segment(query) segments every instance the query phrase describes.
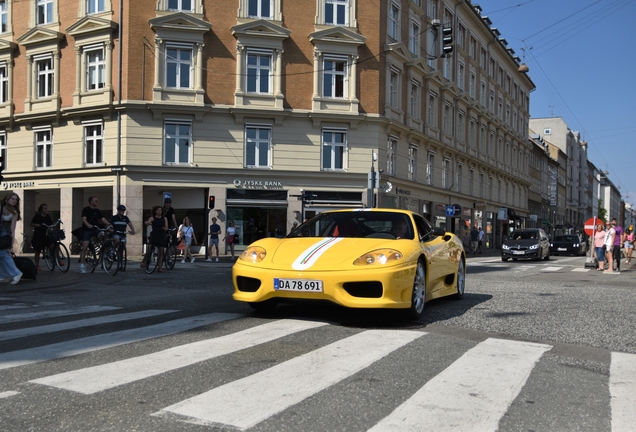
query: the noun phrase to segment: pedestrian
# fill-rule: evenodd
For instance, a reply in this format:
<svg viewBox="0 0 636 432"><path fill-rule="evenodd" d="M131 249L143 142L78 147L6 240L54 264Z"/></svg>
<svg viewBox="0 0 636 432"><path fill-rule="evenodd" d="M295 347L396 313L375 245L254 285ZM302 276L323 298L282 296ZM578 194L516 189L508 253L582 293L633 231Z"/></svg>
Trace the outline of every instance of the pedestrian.
<svg viewBox="0 0 636 432"><path fill-rule="evenodd" d="M471 246L471 250L473 254L476 254L478 246L479 236L479 230L477 229L477 225L475 225L471 231L470 234Z"/></svg>
<svg viewBox="0 0 636 432"><path fill-rule="evenodd" d="M610 221L606 225L605 239L604 240L605 256L608 266L607 270L604 270L604 273L614 273L613 266L613 248L615 237L615 230Z"/></svg>
<svg viewBox="0 0 636 432"><path fill-rule="evenodd" d="M624 234L624 241L625 253L626 259L625 264L630 264L633 252L634 246L634 242L635 238L633 230L629 227Z"/></svg>
<svg viewBox="0 0 636 432"><path fill-rule="evenodd" d="M604 251L605 232L603 228L603 224L599 223L596 227L596 231L594 234L594 244L596 256L598 262L598 266L597 271L603 271L605 263L604 256L605 249Z"/></svg>
<svg viewBox="0 0 636 432"><path fill-rule="evenodd" d="M13 251L13 245L15 242L15 231L16 221L21 220L20 203L20 197L15 193L11 192L3 199L0 205L1 208L0 213L0 237L10 237L7 242L7 248L0 248L0 281L5 282L11 282L12 285L16 285L20 280L23 274L16 266L12 256L10 255Z"/></svg>
<svg viewBox="0 0 636 432"><path fill-rule="evenodd" d="M616 271L620 272L620 265L622 257L621 256L622 240L623 230L621 226L617 224L617 219L613 217L611 222L613 227L615 231L614 243L612 251L613 251L613 256L614 262L616 266Z"/></svg>
<svg viewBox="0 0 636 432"><path fill-rule="evenodd" d="M216 216L211 218L212 223L210 226L210 232L209 249L208 258L205 260L208 262L212 262L212 248L214 247L216 251L216 256L215 261L218 262L219 260L219 247L218 249L219 241L219 235L221 232L221 227L217 224L217 220Z"/></svg>
<svg viewBox="0 0 636 432"><path fill-rule="evenodd" d="M229 221L224 240L226 244L230 246L231 254L231 258L234 259L235 257L235 244L237 240L238 235L237 230L233 221Z"/></svg>
<svg viewBox="0 0 636 432"><path fill-rule="evenodd" d="M158 272L163 273L162 267L163 261L163 252L166 245L166 232L168 229L168 221L164 214L164 208L161 206L154 206L152 210L152 215L148 220L143 223L147 226L151 226L152 230L149 237L149 243L158 246ZM144 268L151 248L147 248L146 253L140 267Z"/></svg>
<svg viewBox="0 0 636 432"><path fill-rule="evenodd" d="M479 229L478 242L478 253L481 254L483 253L483 240L484 242L485 233L482 227L480 225Z"/></svg>
<svg viewBox="0 0 636 432"><path fill-rule="evenodd" d="M100 236L101 232L99 230L97 225L101 222L104 226L108 226L108 221L103 216L97 205L98 205L98 198L92 195L88 200L89 205L82 210L82 230L81 243L82 247L80 255L80 273L86 273L85 262L86 250L87 252L91 237L95 236L96 237Z"/></svg>
<svg viewBox="0 0 636 432"><path fill-rule="evenodd" d="M43 203L38 208L29 225L34 229L31 244L34 250L34 261L38 271L41 270L39 265L40 255L42 251L46 247L50 247L52 251L54 242L47 234L47 227L43 225L53 225L53 221L48 213L48 208L47 204Z"/></svg>
<svg viewBox="0 0 636 432"><path fill-rule="evenodd" d="M172 206L172 199L170 198L165 198L164 201L164 208L163 215L167 218L168 222L168 229L172 229L177 227L177 221L174 208Z"/></svg>
<svg viewBox="0 0 636 432"><path fill-rule="evenodd" d="M196 245L196 238L193 227L188 216L183 218L183 223L179 227L177 237L184 240L184 254L181 263L184 264L186 259L190 259L191 264L195 262L195 258L191 255L191 245L194 244Z"/></svg>

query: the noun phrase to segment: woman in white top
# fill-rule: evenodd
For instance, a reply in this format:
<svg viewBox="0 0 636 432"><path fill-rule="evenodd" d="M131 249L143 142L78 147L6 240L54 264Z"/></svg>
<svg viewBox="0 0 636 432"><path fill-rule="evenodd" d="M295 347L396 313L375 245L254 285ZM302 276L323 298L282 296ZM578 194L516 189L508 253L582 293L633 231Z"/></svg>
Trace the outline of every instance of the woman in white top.
<svg viewBox="0 0 636 432"><path fill-rule="evenodd" d="M19 207L20 200L17 194L13 193L9 193L2 202L1 206L2 208L0 230L0 236L8 235L11 236L11 244L8 249L0 249L0 282L6 282L10 281L13 285L17 284L20 280L22 276L22 272L17 268L13 259L9 254L11 253L15 242L15 228L17 220L21 220L21 215Z"/></svg>
<svg viewBox="0 0 636 432"><path fill-rule="evenodd" d="M179 238L183 239L184 243L184 254L181 263L185 263L185 260L189 258L191 263L195 262L195 258L191 254L191 245L194 244L196 245L196 239L193 227L188 216L183 219L183 223L179 226L178 235Z"/></svg>
<svg viewBox="0 0 636 432"><path fill-rule="evenodd" d="M606 225L606 232L604 244L605 248L606 261L608 262L609 266L604 272L610 273L614 271L613 268L614 261L613 254L613 249L616 232L611 223L608 222Z"/></svg>
<svg viewBox="0 0 636 432"><path fill-rule="evenodd" d="M231 254L232 259L234 259L235 252L234 248L237 241L238 240L237 235L237 229L233 221L229 221L224 240L226 244L230 246Z"/></svg>

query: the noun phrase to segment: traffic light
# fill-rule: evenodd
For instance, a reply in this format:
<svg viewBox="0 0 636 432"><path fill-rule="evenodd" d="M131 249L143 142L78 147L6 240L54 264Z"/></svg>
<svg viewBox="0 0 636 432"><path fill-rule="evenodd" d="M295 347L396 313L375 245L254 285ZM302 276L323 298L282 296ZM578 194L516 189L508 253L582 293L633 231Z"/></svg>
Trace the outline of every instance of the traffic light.
<svg viewBox="0 0 636 432"><path fill-rule="evenodd" d="M443 27L442 30L442 56L446 56L451 54L453 50L453 38L452 31L453 33L452 27Z"/></svg>
<svg viewBox="0 0 636 432"><path fill-rule="evenodd" d="M209 196L209 203L208 208L210 209L214 209L215 205L215 196Z"/></svg>

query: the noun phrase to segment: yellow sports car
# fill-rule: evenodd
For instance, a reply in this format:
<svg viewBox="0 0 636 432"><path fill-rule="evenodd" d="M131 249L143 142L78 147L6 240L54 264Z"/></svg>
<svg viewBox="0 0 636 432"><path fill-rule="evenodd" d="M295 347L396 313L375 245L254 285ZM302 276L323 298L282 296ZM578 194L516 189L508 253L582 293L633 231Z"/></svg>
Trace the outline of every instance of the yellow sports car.
<svg viewBox="0 0 636 432"><path fill-rule="evenodd" d="M256 310L269 310L279 302L297 300L327 300L350 308L406 308L412 318L420 318L427 300L450 295L462 298L465 286L465 254L462 243L455 235L440 228L434 229L424 217L413 212L393 209L354 209L324 212L300 225L285 238L265 238L252 243L239 257L232 270L235 300L249 303Z"/></svg>

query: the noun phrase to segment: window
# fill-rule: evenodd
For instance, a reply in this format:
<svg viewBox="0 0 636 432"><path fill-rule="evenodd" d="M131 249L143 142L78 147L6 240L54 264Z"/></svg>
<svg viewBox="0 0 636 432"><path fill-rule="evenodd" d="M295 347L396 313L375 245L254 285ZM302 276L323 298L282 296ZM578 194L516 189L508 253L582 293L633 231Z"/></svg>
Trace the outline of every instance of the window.
<svg viewBox="0 0 636 432"><path fill-rule="evenodd" d="M103 124L95 124L93 125L85 125L84 128L85 152L85 165L99 164L103 163Z"/></svg>
<svg viewBox="0 0 636 432"><path fill-rule="evenodd" d="M419 82L415 81L411 81L410 98L410 114L412 118L419 119L419 101L420 97L419 94L420 90L420 86Z"/></svg>
<svg viewBox="0 0 636 432"><path fill-rule="evenodd" d="M445 158L443 159L442 172L442 188L446 189L452 187L449 183L450 179L450 159Z"/></svg>
<svg viewBox="0 0 636 432"><path fill-rule="evenodd" d="M271 94L272 57L272 53L265 53L249 52L247 55L247 83L246 88L248 92L252 93Z"/></svg>
<svg viewBox="0 0 636 432"><path fill-rule="evenodd" d="M105 10L104 4L105 0L86 0L87 3L86 8L87 14L93 14L97 13L102 12Z"/></svg>
<svg viewBox="0 0 636 432"><path fill-rule="evenodd" d="M495 95L494 90L491 89L490 91L490 95L489 106L491 113L493 114L495 113L494 108L495 110Z"/></svg>
<svg viewBox="0 0 636 432"><path fill-rule="evenodd" d="M415 181L417 178L417 159L418 147L414 144L410 144L409 147L408 175L409 180Z"/></svg>
<svg viewBox="0 0 636 432"><path fill-rule="evenodd" d="M476 147L476 120L473 118L470 119L469 130L469 145L472 149Z"/></svg>
<svg viewBox="0 0 636 432"><path fill-rule="evenodd" d="M451 79L452 60L452 56L446 56L444 57L443 58L443 77L450 81Z"/></svg>
<svg viewBox="0 0 636 432"><path fill-rule="evenodd" d="M387 173L390 175L396 175L397 173L396 163L397 155L397 149L398 141L396 137L390 136L387 142Z"/></svg>
<svg viewBox="0 0 636 432"><path fill-rule="evenodd" d="M105 85L105 69L106 63L104 57L104 48L98 48L96 49L90 49L86 50L86 69L87 77L86 82L87 90L103 89Z"/></svg>
<svg viewBox="0 0 636 432"><path fill-rule="evenodd" d="M346 90L347 68L347 61L343 59L335 59L325 58L323 62L323 96L331 98L347 98Z"/></svg>
<svg viewBox="0 0 636 432"><path fill-rule="evenodd" d="M53 96L54 77L54 73L51 56L47 56L47 57L36 60L36 65L37 81L36 85L37 89L37 98L43 98Z"/></svg>
<svg viewBox="0 0 636 432"><path fill-rule="evenodd" d="M435 153L431 152L429 152L427 156L426 177L426 183L430 185L434 185L434 171Z"/></svg>
<svg viewBox="0 0 636 432"><path fill-rule="evenodd" d="M488 199L491 200L492 200L493 194L493 177L491 176L489 176L488 183Z"/></svg>
<svg viewBox="0 0 636 432"><path fill-rule="evenodd" d="M463 91L465 88L465 67L463 63L460 63L458 72L457 77L457 84L459 89Z"/></svg>
<svg viewBox="0 0 636 432"><path fill-rule="evenodd" d="M417 57L419 57L420 37L420 24L416 21L412 19L410 29L409 48L410 52Z"/></svg>
<svg viewBox="0 0 636 432"><path fill-rule="evenodd" d="M2 161L2 170L6 170L7 168L7 149L6 136L4 132L0 132L0 157Z"/></svg>
<svg viewBox="0 0 636 432"><path fill-rule="evenodd" d="M497 183L497 200L498 202L502 202L502 183L500 179L499 179Z"/></svg>
<svg viewBox="0 0 636 432"><path fill-rule="evenodd" d="M325 170L340 170L345 169L344 163L345 159L345 151L347 143L347 133L343 130L323 130L322 169Z"/></svg>
<svg viewBox="0 0 636 432"><path fill-rule="evenodd" d="M464 132L465 124L465 113L461 110L458 114L457 129L457 137L458 141L463 142L464 142L465 138L465 130Z"/></svg>
<svg viewBox="0 0 636 432"><path fill-rule="evenodd" d="M459 164L457 166L455 184L456 182L456 191L461 193L462 189L462 179L463 169L463 165Z"/></svg>
<svg viewBox="0 0 636 432"><path fill-rule="evenodd" d="M484 172L480 173L479 182L479 197L484 198L485 198L484 192L485 180L484 182L485 176Z"/></svg>
<svg viewBox="0 0 636 432"><path fill-rule="evenodd" d="M37 0L36 21L36 25L41 25L48 24L53 22L53 12L54 0Z"/></svg>
<svg viewBox="0 0 636 432"><path fill-rule="evenodd" d="M510 113L511 111L510 104L506 104L505 122L510 126L511 126L511 118Z"/></svg>
<svg viewBox="0 0 636 432"><path fill-rule="evenodd" d="M338 25L349 26L349 0L325 0L325 24Z"/></svg>
<svg viewBox="0 0 636 432"><path fill-rule="evenodd" d="M189 89L192 88L192 47L180 47L167 45L166 50L166 87L171 88Z"/></svg>
<svg viewBox="0 0 636 432"><path fill-rule="evenodd" d="M427 3L427 15L429 18L433 18L433 19L437 17L437 4L438 0L428 0Z"/></svg>
<svg viewBox="0 0 636 432"><path fill-rule="evenodd" d="M469 95L474 101L476 94L476 74L473 72L470 73L469 84Z"/></svg>
<svg viewBox="0 0 636 432"><path fill-rule="evenodd" d="M36 168L48 168L52 167L52 156L53 146L52 142L51 129L43 129L35 132L36 150Z"/></svg>
<svg viewBox="0 0 636 432"><path fill-rule="evenodd" d="M193 0L167 0L167 10L171 11L175 11L192 12L193 10Z"/></svg>
<svg viewBox="0 0 636 432"><path fill-rule="evenodd" d="M486 131L486 127L482 125L481 129L480 130L480 144L479 149L481 153L485 154L486 152L486 137L487 133Z"/></svg>
<svg viewBox="0 0 636 432"><path fill-rule="evenodd" d="M474 187L473 189L474 182L474 169L471 168L469 171L468 188L468 194L469 196L473 196Z"/></svg>
<svg viewBox="0 0 636 432"><path fill-rule="evenodd" d="M444 106L443 117L443 131L445 135L450 136L452 132L451 131L451 108L450 104L446 103Z"/></svg>
<svg viewBox="0 0 636 432"><path fill-rule="evenodd" d="M428 123L429 127L433 127L433 128L437 127L436 122L437 117L436 114L436 95L432 93L430 95L429 93L428 110Z"/></svg>
<svg viewBox="0 0 636 432"><path fill-rule="evenodd" d="M246 140L245 143L245 163L246 167L257 168L266 168L270 167L271 129L269 126L247 126L245 133Z"/></svg>
<svg viewBox="0 0 636 432"><path fill-rule="evenodd" d="M189 163L190 156L191 130L191 124L188 122L166 122L164 126L164 164L182 164Z"/></svg>
<svg viewBox="0 0 636 432"><path fill-rule="evenodd" d="M388 33L389 37L396 41L400 40L399 39L399 35L400 27L399 18L400 10L398 5L392 2L391 1L389 8L388 29Z"/></svg>
<svg viewBox="0 0 636 432"><path fill-rule="evenodd" d="M483 81L481 81L480 88L480 103L485 109L486 105L486 83Z"/></svg>
<svg viewBox="0 0 636 432"><path fill-rule="evenodd" d="M503 120L504 113L503 112L503 101L502 97L499 97L498 100L498 109L497 114L500 120Z"/></svg>
<svg viewBox="0 0 636 432"><path fill-rule="evenodd" d="M8 71L6 63L2 62L4 63L0 63L0 104L5 104L8 100Z"/></svg>
<svg viewBox="0 0 636 432"><path fill-rule="evenodd" d="M395 109L399 109L399 98L400 82L400 78L399 71L391 67L390 75L389 90L389 98L390 106Z"/></svg>
<svg viewBox="0 0 636 432"><path fill-rule="evenodd" d="M7 4L6 0L0 0L0 33L6 33L8 30L8 23L7 8Z"/></svg>

